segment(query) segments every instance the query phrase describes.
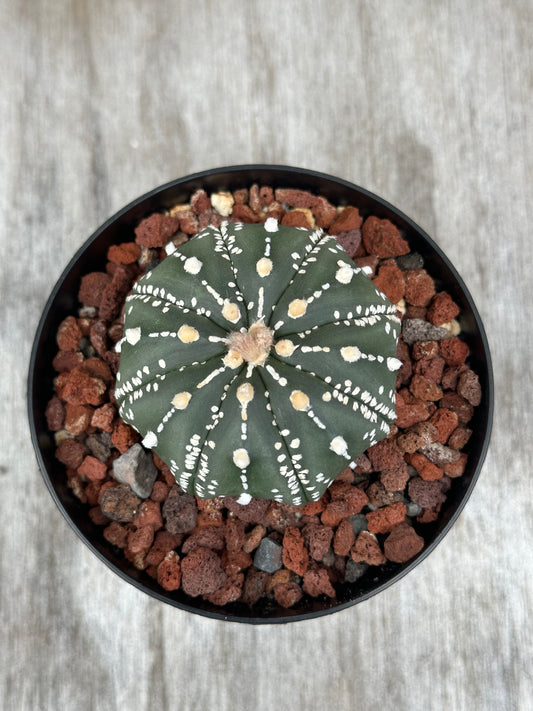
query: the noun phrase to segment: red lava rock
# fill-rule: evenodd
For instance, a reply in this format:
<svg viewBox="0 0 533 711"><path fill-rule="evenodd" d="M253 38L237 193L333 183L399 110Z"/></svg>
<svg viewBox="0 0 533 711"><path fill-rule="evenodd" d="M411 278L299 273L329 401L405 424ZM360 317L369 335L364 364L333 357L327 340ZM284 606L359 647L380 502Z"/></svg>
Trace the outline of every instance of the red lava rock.
<svg viewBox="0 0 533 711"><path fill-rule="evenodd" d="M103 534L104 538L110 543L120 548L125 548L127 544L129 530L117 521L111 521L108 526L104 529Z"/></svg>
<svg viewBox="0 0 533 711"><path fill-rule="evenodd" d="M387 219L380 219L374 216L370 216L363 222L362 232L363 242L366 250L369 254L373 254L381 258L389 258L398 256L409 253L410 249L408 244L401 236L399 229L391 222Z"/></svg>
<svg viewBox="0 0 533 711"><path fill-rule="evenodd" d="M347 556L355 542L355 535L352 523L348 519L344 519L340 523L334 534L333 549L335 554L341 556Z"/></svg>
<svg viewBox="0 0 533 711"><path fill-rule="evenodd" d="M402 452L412 453L433 441L437 433L437 428L430 422L422 422L415 425L396 438L397 445Z"/></svg>
<svg viewBox="0 0 533 711"><path fill-rule="evenodd" d="M267 583L271 576L268 574L253 567L252 567L247 570L242 596L242 601L246 604L253 606L265 593Z"/></svg>
<svg viewBox="0 0 533 711"><path fill-rule="evenodd" d="M108 348L108 338L106 322L102 319L99 319L92 324L90 328L89 336L91 344L95 349L99 356L103 357Z"/></svg>
<svg viewBox="0 0 533 711"><path fill-rule="evenodd" d="M260 523L264 516L271 502L266 499L252 499L249 504L245 505L239 504L235 497L226 497L223 499L225 507L244 522L249 523Z"/></svg>
<svg viewBox="0 0 533 711"><path fill-rule="evenodd" d="M417 361L415 365L415 373L424 376L438 385L441 383L443 373L445 366L445 362L443 358L439 356L431 358Z"/></svg>
<svg viewBox="0 0 533 711"><path fill-rule="evenodd" d="M81 364L84 360L83 354L79 351L62 351L60 350L53 359L52 364L54 368L57 372L69 372L75 367Z"/></svg>
<svg viewBox="0 0 533 711"><path fill-rule="evenodd" d="M261 521L265 526L270 527L282 534L288 526L294 526L298 525L299 519L299 509L283 503L272 501L271 503L270 501L264 516Z"/></svg>
<svg viewBox="0 0 533 711"><path fill-rule="evenodd" d="M225 544L223 527L218 526L206 526L190 534L183 544L181 549L183 554L189 553L193 549L201 546L213 550L222 550Z"/></svg>
<svg viewBox="0 0 533 711"><path fill-rule="evenodd" d="M374 285L385 294L391 303L396 304L404 297L405 287L403 273L397 266L394 260L387 260L381 264L376 277L373 280Z"/></svg>
<svg viewBox="0 0 533 711"><path fill-rule="evenodd" d="M409 456L409 462L416 470L422 479L426 481L433 481L442 478L443 474L443 470L430 461L426 456L420 453L414 453Z"/></svg>
<svg viewBox="0 0 533 711"><path fill-rule="evenodd" d="M137 511L141 501L132 491L128 485L119 485L106 489L102 496L100 503L102 511L110 520L121 522L127 522L132 520Z"/></svg>
<svg viewBox="0 0 533 711"><path fill-rule="evenodd" d="M368 503L368 497L362 490L354 486L346 485L350 487L343 491L341 495L337 496L331 501L327 505L320 518L322 524L334 528L338 526L341 520L349 516L360 512L364 506ZM332 487L335 493L337 482L333 483L330 488L330 494Z"/></svg>
<svg viewBox="0 0 533 711"><path fill-rule="evenodd" d="M458 422L458 418L457 413L444 407L440 407L429 419L429 423L436 428L435 440L444 444L445 444L453 431L457 428Z"/></svg>
<svg viewBox="0 0 533 711"><path fill-rule="evenodd" d="M412 351L412 355L413 359L417 361L425 359L433 359L438 355L439 351L439 345L438 341L431 340L433 341L418 341L413 344Z"/></svg>
<svg viewBox="0 0 533 711"><path fill-rule="evenodd" d="M413 364L409 346L405 343L401 337L398 339L397 356L402 364L397 373L397 389L409 383L413 372Z"/></svg>
<svg viewBox="0 0 533 711"><path fill-rule="evenodd" d="M283 539L283 563L285 567L299 575L303 575L307 568L309 559L309 555L307 551L302 533L298 528L291 526L286 529Z"/></svg>
<svg viewBox="0 0 533 711"><path fill-rule="evenodd" d="M325 198L321 196L316 198L316 203L311 207L316 223L317 227L324 229L328 229L338 216L337 209Z"/></svg>
<svg viewBox="0 0 533 711"><path fill-rule="evenodd" d="M208 195L205 190L201 189L197 189L191 196L190 201L190 205L192 212L198 215L211 208L211 204L210 199Z"/></svg>
<svg viewBox="0 0 533 711"><path fill-rule="evenodd" d="M245 525L243 521L235 517L231 516L227 518L225 527L226 547L228 551L233 552L241 550L246 539L245 532Z"/></svg>
<svg viewBox="0 0 533 711"><path fill-rule="evenodd" d="M158 503L162 503L166 498L170 489L170 488L165 482L160 480L155 480L150 497L150 499Z"/></svg>
<svg viewBox="0 0 533 711"><path fill-rule="evenodd" d="M62 402L57 396L53 396L49 401L46 408L45 413L48 429L53 432L58 431L63 428L65 412Z"/></svg>
<svg viewBox="0 0 533 711"><path fill-rule="evenodd" d="M335 598L336 594L329 577L326 569L315 564L314 564L304 573L302 587L303 591L314 597L324 594L331 598Z"/></svg>
<svg viewBox="0 0 533 711"><path fill-rule="evenodd" d="M143 501L138 510L132 522L138 527L150 526L155 531L159 531L163 526L163 520L159 503L148 499Z"/></svg>
<svg viewBox="0 0 533 711"><path fill-rule="evenodd" d="M79 344L82 337L82 333L74 316L67 316L61 323L58 328L56 339L59 349L63 351L75 351L79 348Z"/></svg>
<svg viewBox="0 0 533 711"><path fill-rule="evenodd" d="M457 387L457 393L475 407L481 403L482 395L481 384L480 386L479 377L470 369L468 369L459 376Z"/></svg>
<svg viewBox="0 0 533 711"><path fill-rule="evenodd" d="M336 234L336 239L348 255L353 258L357 251L361 243L361 229L354 229Z"/></svg>
<svg viewBox="0 0 533 711"><path fill-rule="evenodd" d="M402 563L406 562L412 558L424 548L424 539L416 533L408 522L400 524L394 528L384 542L384 549L386 557L393 562Z"/></svg>
<svg viewBox="0 0 533 711"><path fill-rule="evenodd" d="M380 476L380 481L388 492L400 492L404 490L405 485L409 479L409 475L407 467L405 463L402 466L394 469L381 471Z"/></svg>
<svg viewBox="0 0 533 711"><path fill-rule="evenodd" d="M415 398L421 400L438 401L443 395L442 389L430 379L422 375L415 374L412 377L409 389Z"/></svg>
<svg viewBox="0 0 533 711"><path fill-rule="evenodd" d="M81 435L90 426L93 410L90 406L74 404L67 401L65 408L65 416L64 427L69 434L76 436Z"/></svg>
<svg viewBox="0 0 533 711"><path fill-rule="evenodd" d="M382 440L367 450L367 453L373 468L376 471L401 467L404 463L403 455L397 444L395 439L389 438Z"/></svg>
<svg viewBox="0 0 533 711"><path fill-rule="evenodd" d="M127 242L117 245L111 245L108 250L107 255L108 260L116 264L131 264L137 261L142 253L139 245L132 242Z"/></svg>
<svg viewBox="0 0 533 711"><path fill-rule="evenodd" d="M323 495L319 500L307 503L301 510L303 516L312 516L318 514L324 511L328 503L329 497Z"/></svg>
<svg viewBox="0 0 533 711"><path fill-rule="evenodd" d="M130 552L134 553L147 552L150 548L153 542L154 536L154 530L152 526L146 525L129 532L127 546Z"/></svg>
<svg viewBox="0 0 533 711"><path fill-rule="evenodd" d="M427 402L416 398L405 388L396 393L396 426L402 429L407 429L420 422L427 420L431 414L428 408Z"/></svg>
<svg viewBox="0 0 533 711"><path fill-rule="evenodd" d="M269 186L263 186L259 187L256 183L250 187L249 199L250 207L258 213L261 213L264 209L272 204L275 198L273 189Z"/></svg>
<svg viewBox="0 0 533 711"><path fill-rule="evenodd" d="M331 543L333 536L333 530L331 527L318 524L308 524L303 527L302 532L308 547L311 558L318 561L324 557L330 548Z"/></svg>
<svg viewBox="0 0 533 711"><path fill-rule="evenodd" d="M376 537L373 533L366 531L361 531L357 537L355 542L350 552L351 558L356 562L364 562L370 565L380 565L386 562L385 556L382 552Z"/></svg>
<svg viewBox="0 0 533 711"><path fill-rule="evenodd" d="M104 382L99 378L91 377L83 368L83 366L78 366L69 373L63 373L59 375L56 381L56 389L60 398L72 404L81 405L87 404L97 406L103 404L107 388Z"/></svg>
<svg viewBox="0 0 533 711"><path fill-rule="evenodd" d="M371 533L385 533L389 531L396 525L404 520L406 515L406 507L401 501L367 513L368 529Z"/></svg>
<svg viewBox="0 0 533 711"><path fill-rule="evenodd" d="M467 424L473 416L474 412L473 406L456 392L446 392L440 402L440 407L451 410L457 414L459 424Z"/></svg>
<svg viewBox="0 0 533 711"><path fill-rule="evenodd" d="M113 432L113 423L116 413L114 406L109 403L107 403L92 412L91 425L96 428L107 432Z"/></svg>
<svg viewBox="0 0 533 711"><path fill-rule="evenodd" d="M408 494L412 501L418 504L424 508L432 508L444 502L446 497L443 491L442 485L440 480L430 481L426 481L419 477L413 477L408 484Z"/></svg>
<svg viewBox="0 0 533 711"><path fill-rule="evenodd" d="M111 281L111 276L104 272L92 272L82 277L80 287L78 293L78 300L85 306L100 308L102 297L105 290Z"/></svg>
<svg viewBox="0 0 533 711"><path fill-rule="evenodd" d="M203 596L214 605L222 606L228 604L231 602L238 600L241 595L244 582L244 574L239 572L232 576L229 576L225 583L217 590L213 593Z"/></svg>
<svg viewBox="0 0 533 711"><path fill-rule="evenodd" d="M457 427L450 435L448 441L448 445L453 448L459 450L463 448L468 442L472 434L472 430L464 427Z"/></svg>
<svg viewBox="0 0 533 711"><path fill-rule="evenodd" d="M253 561L251 555L241 550L231 552L226 548L222 553L221 560L222 558L222 566L225 573L230 577L237 573L245 570L251 566Z"/></svg>
<svg viewBox="0 0 533 711"><path fill-rule="evenodd" d="M115 270L110 283L104 288L99 308L99 317L107 321L112 321L119 313L123 304L126 295L130 290L132 282L132 275L131 268L126 265L118 265Z"/></svg>
<svg viewBox="0 0 533 711"><path fill-rule="evenodd" d="M135 228L136 242L137 244L152 248L162 247L169 242L172 236L177 232L180 227L180 219L164 215L158 213L154 213L146 218Z"/></svg>
<svg viewBox="0 0 533 711"><path fill-rule="evenodd" d="M299 208L290 211L285 214L280 222L284 225L295 227L302 227L308 229L312 229L313 226L311 221L304 210Z"/></svg>
<svg viewBox="0 0 533 711"><path fill-rule="evenodd" d="M255 223L259 222L259 218L255 212L248 206L243 204L236 203L234 204L231 216L231 220L246 223Z"/></svg>
<svg viewBox="0 0 533 711"><path fill-rule="evenodd" d="M204 547L196 547L188 555L183 558L181 562L182 582L182 587L185 593L193 597L201 595L207 595L213 593L224 585L227 579L227 574L222 570L220 557L212 550Z"/></svg>
<svg viewBox="0 0 533 711"><path fill-rule="evenodd" d="M302 591L298 584L294 582L289 582L285 583L282 583L275 586L273 591L276 602L282 607L287 608L293 607L295 605L300 601L303 595Z"/></svg>
<svg viewBox="0 0 533 711"><path fill-rule="evenodd" d="M197 520L197 507L195 497L189 494L183 493L176 484L171 489L162 508L162 513L165 520L167 530L172 534L187 533L193 531L196 526Z"/></svg>
<svg viewBox="0 0 533 711"><path fill-rule="evenodd" d="M317 201L317 197L311 193L303 190L288 188L275 189L275 200L280 203L287 205L294 208L310 208L314 206Z"/></svg>
<svg viewBox="0 0 533 711"><path fill-rule="evenodd" d="M113 377L108 364L101 359L95 357L91 357L84 360L82 364L77 368L80 372L84 372L93 377L103 380L106 385L111 385L113 381Z"/></svg>
<svg viewBox="0 0 533 711"><path fill-rule="evenodd" d="M379 259L374 255L357 256L354 258L355 263L371 278L375 276L377 271L377 267L379 263Z"/></svg>
<svg viewBox="0 0 533 711"><path fill-rule="evenodd" d="M55 457L69 469L77 469L82 463L86 450L84 444L74 439L67 438L59 444L55 452Z"/></svg>
<svg viewBox="0 0 533 711"><path fill-rule="evenodd" d="M165 530L161 530L156 533L154 541L152 546L146 557L147 565L159 565L160 563L170 551L172 551L180 545L183 539L183 535L173 535Z"/></svg>
<svg viewBox="0 0 533 711"><path fill-rule="evenodd" d="M197 527L208 526L224 526L223 511L224 506L222 498L219 497L211 499L197 499L198 512Z"/></svg>
<svg viewBox="0 0 533 711"><path fill-rule="evenodd" d="M140 440L139 434L131 427L121 420L117 420L114 425L111 437L111 441L121 454L123 454L132 446Z"/></svg>
<svg viewBox="0 0 533 711"><path fill-rule="evenodd" d="M101 462L91 455L87 455L78 468L78 473L91 481L103 480L106 476L107 470L106 464Z"/></svg>
<svg viewBox="0 0 533 711"><path fill-rule="evenodd" d="M431 300L435 293L435 287L434 282L430 275L423 269L417 269L404 272L405 286L405 298L408 303L415 306L426 306Z"/></svg>
<svg viewBox="0 0 533 711"><path fill-rule="evenodd" d="M441 325L450 321L460 313L460 309L453 300L450 295L445 292L440 292L433 297L427 311L426 315L428 320L435 325Z"/></svg>
<svg viewBox="0 0 533 711"><path fill-rule="evenodd" d="M359 210L353 206L347 205L338 215L338 216L329 228L329 234L335 235L353 230L358 230L362 224L362 219L359 213Z"/></svg>
<svg viewBox="0 0 533 711"><path fill-rule="evenodd" d="M450 462L444 465L444 473L449 477L454 478L462 476L464 473L468 457L467 453L461 453L459 457L456 461Z"/></svg>
<svg viewBox="0 0 533 711"><path fill-rule="evenodd" d="M170 591L179 589L181 582L181 571L179 557L175 551L169 551L166 555L164 559L160 562L157 568L157 581L165 590Z"/></svg>
<svg viewBox="0 0 533 711"><path fill-rule="evenodd" d="M439 344L440 355L445 359L448 366L461 366L465 361L469 353L468 345L463 341L456 337L452 337L447 339L443 339Z"/></svg>

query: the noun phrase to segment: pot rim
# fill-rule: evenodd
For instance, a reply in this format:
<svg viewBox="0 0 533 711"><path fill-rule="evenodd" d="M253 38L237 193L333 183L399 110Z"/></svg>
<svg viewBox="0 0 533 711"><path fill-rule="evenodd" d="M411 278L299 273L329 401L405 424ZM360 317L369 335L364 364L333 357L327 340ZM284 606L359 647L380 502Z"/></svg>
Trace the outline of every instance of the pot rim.
<svg viewBox="0 0 533 711"><path fill-rule="evenodd" d="M31 437L41 475L56 505L70 526L94 554L123 579L154 598L183 610L215 619L256 624L274 624L311 619L345 609L376 595L400 580L428 557L449 531L463 510L479 477L487 452L491 435L494 404L494 379L489 345L482 321L471 295L459 273L442 250L425 231L399 209L379 196L347 180L309 169L275 164L245 164L210 169L194 173L168 182L147 192L131 201L101 224L74 254L60 275L45 304L37 327L30 358L27 386L27 405ZM241 186L247 187L255 182L268 183L267 173L271 175L270 185L274 176L328 184L331 189L339 189L356 193L366 202L393 216L429 247L446 266L468 306L480 341L484 368L483 401L484 415L483 437L470 481L449 518L431 541L413 558L379 584L341 603L328 601L305 612L278 607L273 609L283 612L264 616L235 613L223 607L198 607L192 602L184 602L149 586L147 580L132 576L136 569L123 570L100 549L73 519L54 484L43 455L43 444L36 422L36 395L38 387L36 372L47 321L68 276L78 262L103 233L126 216L137 211L144 204L149 204L167 192L186 184L189 196L198 187L206 187L205 182L217 178L226 182L228 177L237 177L242 174ZM307 189L299 183L300 189ZM357 582L349 585L357 587Z"/></svg>

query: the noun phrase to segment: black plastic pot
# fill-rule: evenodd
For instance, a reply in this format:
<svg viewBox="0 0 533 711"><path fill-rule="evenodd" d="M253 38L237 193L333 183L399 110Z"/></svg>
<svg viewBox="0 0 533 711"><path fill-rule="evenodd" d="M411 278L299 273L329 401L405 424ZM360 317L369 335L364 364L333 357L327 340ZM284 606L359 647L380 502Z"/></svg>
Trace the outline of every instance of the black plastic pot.
<svg viewBox="0 0 533 711"><path fill-rule="evenodd" d="M133 201L102 225L75 254L55 286L44 309L36 334L30 362L28 386L28 410L32 438L42 476L55 502L73 529L97 556L126 581L154 597L182 609L214 618L251 623L276 623L308 619L343 609L378 593L401 578L428 556L449 530L463 508L478 478L489 444L493 407L493 378L489 349L483 325L469 292L453 265L428 235L399 210L375 195L344 180L304 169L280 166L236 166L206 171L182 178L162 186ZM422 254L428 271L436 281L438 289L445 289L461 308L460 322L462 333L470 348L470 364L480 378L483 391L483 402L476 410L471 426L473 434L467 446L468 462L464 475L454 480L437 522L423 526L427 544L420 554L406 564L389 563L378 568L371 567L356 583L339 585L337 601L304 598L294 609L281 608L271 601L262 601L252 608L235 603L219 608L199 598L190 598L182 592L165 592L152 578L129 563L102 535L102 529L91 522L87 509L68 488L64 468L54 457L54 440L46 425L45 408L53 393L54 372L52 362L57 350L55 337L59 323L68 315L76 312L79 283L83 274L103 268L110 244L131 240L133 228L144 217L153 212L187 201L196 189L203 188L208 192L248 187L255 183L277 187L294 187L323 195L336 205L349 204L357 206L363 215L371 213L381 218L389 218L403 231L413 250Z"/></svg>

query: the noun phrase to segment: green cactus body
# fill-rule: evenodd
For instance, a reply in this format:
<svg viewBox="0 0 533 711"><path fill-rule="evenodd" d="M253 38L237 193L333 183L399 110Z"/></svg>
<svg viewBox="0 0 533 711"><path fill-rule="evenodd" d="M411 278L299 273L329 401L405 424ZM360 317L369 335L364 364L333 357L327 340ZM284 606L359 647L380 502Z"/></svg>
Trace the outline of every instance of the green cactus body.
<svg viewBox="0 0 533 711"><path fill-rule="evenodd" d="M125 327L115 394L122 418L142 434L144 446L151 448L166 462L182 489L199 497L234 496L243 504L253 496L299 505L319 499L334 478L366 449L387 435L395 418L394 403L397 340L400 324L395 308L343 251L334 238L321 232L283 226L270 217L264 224L223 223L219 228L207 227L138 281L126 302Z"/></svg>

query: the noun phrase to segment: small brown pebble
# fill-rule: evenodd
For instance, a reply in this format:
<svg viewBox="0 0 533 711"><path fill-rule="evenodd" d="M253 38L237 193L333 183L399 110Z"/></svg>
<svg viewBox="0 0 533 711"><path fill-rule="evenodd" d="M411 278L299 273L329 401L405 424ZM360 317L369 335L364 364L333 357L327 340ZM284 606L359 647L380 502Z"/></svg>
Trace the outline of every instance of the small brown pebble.
<svg viewBox="0 0 533 711"><path fill-rule="evenodd" d="M243 204L236 203L233 207L231 216L231 220L234 221L246 223L255 223L259 222L259 218L257 214L248 206Z"/></svg>
<svg viewBox="0 0 533 711"><path fill-rule="evenodd" d="M92 272L82 277L78 294L79 301L85 306L87 306L99 308L102 300L103 294L106 288L111 281L111 276L104 272Z"/></svg>
<svg viewBox="0 0 533 711"><path fill-rule="evenodd" d="M138 510L132 522L138 527L150 526L154 531L158 531L163 528L163 520L159 503L148 499L143 501Z"/></svg>
<svg viewBox="0 0 533 711"><path fill-rule="evenodd" d="M108 349L108 337L106 321L102 319L98 319L91 325L89 334L90 342L100 357L104 356Z"/></svg>
<svg viewBox="0 0 533 711"><path fill-rule="evenodd" d="M244 522L237 517L229 516L226 521L225 528L226 547L228 551L233 552L241 550L246 539Z"/></svg>
<svg viewBox="0 0 533 711"><path fill-rule="evenodd" d="M451 434L457 427L459 419L456 412L443 407L439 407L429 419L429 423L435 427L436 431L434 439L443 444L445 444Z"/></svg>
<svg viewBox="0 0 533 711"><path fill-rule="evenodd" d="M195 529L197 521L197 507L195 497L189 494L183 493L176 484L171 489L166 500L163 505L162 510L163 517L165 521L167 530L172 534L189 533Z"/></svg>
<svg viewBox="0 0 533 711"><path fill-rule="evenodd" d="M192 212L198 215L211 208L211 202L209 197L206 191L202 189L197 189L191 196L190 201L190 205Z"/></svg>
<svg viewBox="0 0 533 711"><path fill-rule="evenodd" d="M335 528L340 524L341 520L349 516L360 512L364 506L368 503L368 497L362 490L354 486L348 485L349 488L342 492L342 495L329 502L321 515L321 524ZM336 483L335 481L330 490L335 487Z"/></svg>
<svg viewBox="0 0 533 711"><path fill-rule="evenodd" d="M103 292L99 308L99 318L109 322L114 320L119 313L127 293L130 290L133 279L132 267L125 265L117 265L110 283L105 288Z"/></svg>
<svg viewBox="0 0 533 711"><path fill-rule="evenodd" d="M380 219L375 216L368 216L363 224L362 231L363 242L366 250L369 254L374 254L380 258L387 258L394 257L406 254L410 251L408 243L402 238L400 232L396 226L387 219Z"/></svg>
<svg viewBox="0 0 533 711"><path fill-rule="evenodd" d="M417 361L415 365L415 373L424 376L438 385L441 383L443 373L445 366L445 362L443 358L439 356L431 358Z"/></svg>
<svg viewBox="0 0 533 711"><path fill-rule="evenodd" d="M439 442L433 442L421 448L421 453L428 458L430 462L441 468L448 464L457 461L460 455L457 451Z"/></svg>
<svg viewBox="0 0 533 711"><path fill-rule="evenodd" d="M131 521L136 514L141 501L132 491L129 486L123 484L118 486L107 488L101 498L100 504L103 512L111 521L126 522Z"/></svg>
<svg viewBox="0 0 533 711"><path fill-rule="evenodd" d="M225 583L217 590L213 593L204 596L204 598L213 604L219 606L223 606L239 599L241 595L244 582L244 574L240 572L228 577Z"/></svg>
<svg viewBox="0 0 533 711"><path fill-rule="evenodd" d="M428 408L427 402L415 398L405 389L396 393L396 426L402 429L407 429L420 422L427 420L431 414Z"/></svg>
<svg viewBox="0 0 533 711"><path fill-rule="evenodd" d="M52 364L53 368L58 372L62 373L71 371L75 367L83 363L84 359L83 353L79 351L64 351L60 350L53 359Z"/></svg>
<svg viewBox="0 0 533 711"><path fill-rule="evenodd" d="M303 595L301 588L297 583L293 582L277 584L274 588L274 596L276 601L281 607L288 608L292 607L300 601Z"/></svg>
<svg viewBox="0 0 533 711"><path fill-rule="evenodd" d="M474 407L466 400L457 393L455 392L446 392L440 401L439 406L451 410L457 414L459 424L463 425L467 424L472 419L474 412Z"/></svg>
<svg viewBox="0 0 533 711"><path fill-rule="evenodd" d="M379 260L375 255L367 255L365 256L356 256L354 259L355 263L371 278L375 276L377 271Z"/></svg>
<svg viewBox="0 0 533 711"><path fill-rule="evenodd" d="M328 575L328 571L324 568L315 564L313 564L305 573L303 577L302 590L311 596L314 597L324 594L331 598L335 598L336 594Z"/></svg>
<svg viewBox="0 0 533 711"><path fill-rule="evenodd" d="M253 498L248 505L244 505L237 503L236 497L226 497L223 499L225 507L239 518L247 523L260 523L264 516L271 502L266 499Z"/></svg>
<svg viewBox="0 0 533 711"><path fill-rule="evenodd" d="M389 470L384 470L380 472L380 482L389 494L397 495L404 489L405 485L409 479L409 472L405 463L400 467Z"/></svg>
<svg viewBox="0 0 533 711"><path fill-rule="evenodd" d="M168 494L170 488L165 482L157 479L154 483L150 497L154 501L158 503L162 503L166 498Z"/></svg>
<svg viewBox="0 0 533 711"><path fill-rule="evenodd" d="M360 229L362 223L362 219L359 213L359 210L353 206L347 205L340 213L328 230L329 234L336 235L340 233L347 232Z"/></svg>
<svg viewBox="0 0 533 711"><path fill-rule="evenodd" d="M280 188L275 190L275 200L280 203L285 204L291 207L306 208L312 208L317 201L316 196L309 192L302 190L290 188Z"/></svg>
<svg viewBox="0 0 533 711"><path fill-rule="evenodd" d="M224 571L228 576L232 576L239 572L244 571L252 565L252 558L250 554L246 553L242 550L230 552L226 548L222 553L221 560L222 558L222 566Z"/></svg>
<svg viewBox="0 0 533 711"><path fill-rule="evenodd" d="M441 383L442 387L446 390L456 390L459 377L468 367L464 364L458 366L453 366L445 368L442 376Z"/></svg>
<svg viewBox="0 0 533 711"><path fill-rule="evenodd" d="M65 413L64 407L60 400L57 396L53 396L49 401L46 408L45 413L48 429L53 432L59 431L63 428Z"/></svg>
<svg viewBox="0 0 533 711"><path fill-rule="evenodd" d="M437 434L437 427L430 421L416 424L412 427L396 438L398 446L402 452L412 453L433 441Z"/></svg>
<svg viewBox="0 0 533 711"><path fill-rule="evenodd" d="M297 208L290 211L284 215L281 221L281 224L293 227L301 227L312 230L313 226L309 216L311 213L307 210Z"/></svg>
<svg viewBox="0 0 533 711"><path fill-rule="evenodd" d="M173 535L165 530L161 530L156 533L154 541L152 546L146 557L146 561L148 565L159 565L168 552L172 551L180 545L184 535Z"/></svg>
<svg viewBox="0 0 533 711"><path fill-rule="evenodd" d="M353 258L357 251L361 243L361 233L360 229L355 229L336 234L336 239L348 255Z"/></svg>
<svg viewBox="0 0 533 711"><path fill-rule="evenodd" d="M444 465L444 471L447 476L453 478L459 477L463 475L465 470L468 457L467 453L461 453L459 457L456 461L451 462Z"/></svg>
<svg viewBox="0 0 533 711"><path fill-rule="evenodd" d="M413 344L412 351L412 355L413 359L417 361L425 359L432 359L438 355L439 351L439 345L438 341L433 340L431 341L418 341Z"/></svg>
<svg viewBox="0 0 533 711"><path fill-rule="evenodd" d="M257 570L256 568L252 566L247 571L242 596L242 601L250 606L252 606L264 595L267 583L270 578L270 575L262 571Z"/></svg>
<svg viewBox="0 0 533 711"><path fill-rule="evenodd" d="M251 531L246 534L244 542L242 545L243 552L250 553L255 550L258 546L261 540L266 534L267 528L259 523Z"/></svg>
<svg viewBox="0 0 533 711"><path fill-rule="evenodd" d="M438 401L443 395L442 389L430 379L422 375L415 374L412 377L409 389L415 398L421 400Z"/></svg>
<svg viewBox="0 0 533 711"><path fill-rule="evenodd" d="M376 471L401 467L404 463L403 455L397 444L396 439L388 438L382 440L367 450L368 458L369 456L373 469Z"/></svg>
<svg viewBox="0 0 533 711"><path fill-rule="evenodd" d="M128 537L128 542L127 546L130 552L135 553L147 552L150 548L153 542L154 536L154 530L151 526L147 525L135 529L129 532Z"/></svg>
<svg viewBox="0 0 533 711"><path fill-rule="evenodd" d="M324 229L328 229L337 217L337 210L325 197L318 196L315 203L311 208L316 222L317 227Z"/></svg>
<svg viewBox="0 0 533 711"><path fill-rule="evenodd" d="M227 574L222 570L220 557L212 550L204 547L196 547L188 555L183 558L181 562L182 582L182 587L185 593L193 597L201 595L206 595L214 592L224 585L227 579Z"/></svg>
<svg viewBox="0 0 533 711"><path fill-rule="evenodd" d="M279 502L271 501L261 521L264 525L271 528L280 533L283 533L288 526L297 526L299 521L299 509L295 507Z"/></svg>
<svg viewBox="0 0 533 711"><path fill-rule="evenodd" d="M175 551L169 551L166 555L157 568L157 581L165 590L170 591L179 589L181 581L181 571L179 557Z"/></svg>
<svg viewBox="0 0 533 711"><path fill-rule="evenodd" d="M180 220L175 217L166 216L159 213L154 213L140 222L140 223L135 229L136 243L151 248L163 247L180 228Z"/></svg>
<svg viewBox="0 0 533 711"><path fill-rule="evenodd" d="M124 454L132 446L140 440L139 434L130 426L121 420L118 419L114 425L111 437L112 443L121 454Z"/></svg>
<svg viewBox="0 0 533 711"><path fill-rule="evenodd" d="M406 506L401 502L397 502L376 510L367 513L366 516L368 523L368 530L372 533L385 533L389 531L395 526L403 521L406 515Z"/></svg>
<svg viewBox="0 0 533 711"><path fill-rule="evenodd" d="M441 481L437 480L433 481L426 481L419 477L413 477L408 484L408 494L411 500L424 508L432 508L444 502L446 498L442 488Z"/></svg>
<svg viewBox="0 0 533 711"><path fill-rule="evenodd" d="M412 558L424 548L424 539L416 533L412 527L407 523L401 523L393 529L384 542L384 549L386 557L393 562L402 563L406 562Z"/></svg>
<svg viewBox="0 0 533 711"><path fill-rule="evenodd" d="M472 430L464 427L457 427L450 435L448 441L448 445L453 448L459 450L463 448L468 442L472 434Z"/></svg>
<svg viewBox="0 0 533 711"><path fill-rule="evenodd" d="M101 510L100 506L93 506L89 511L89 516L93 524L100 526L105 526L109 523L109 519L105 516Z"/></svg>
<svg viewBox="0 0 533 711"><path fill-rule="evenodd" d="M367 531L361 531L358 536L350 552L351 558L356 562L364 562L370 565L380 565L386 562L386 558L381 549L375 535Z"/></svg>
<svg viewBox="0 0 533 711"><path fill-rule="evenodd" d="M182 545L182 553L185 554L197 547L202 546L209 549L221 551L224 547L225 543L224 538L224 531L222 527L218 526L206 526L195 531L189 535Z"/></svg>
<svg viewBox="0 0 533 711"><path fill-rule="evenodd" d="M303 575L308 565L309 557L301 531L295 527L288 527L285 532L283 539L283 564L298 575Z"/></svg>
<svg viewBox="0 0 533 711"><path fill-rule="evenodd" d="M94 427L103 431L111 433L113 430L113 423L116 413L115 407L111 403L107 403L92 412L91 425Z"/></svg>
<svg viewBox="0 0 533 711"><path fill-rule="evenodd" d="M104 529L103 534L104 538L110 543L120 548L125 548L127 544L128 534L128 529L116 521L111 521L108 526Z"/></svg>

